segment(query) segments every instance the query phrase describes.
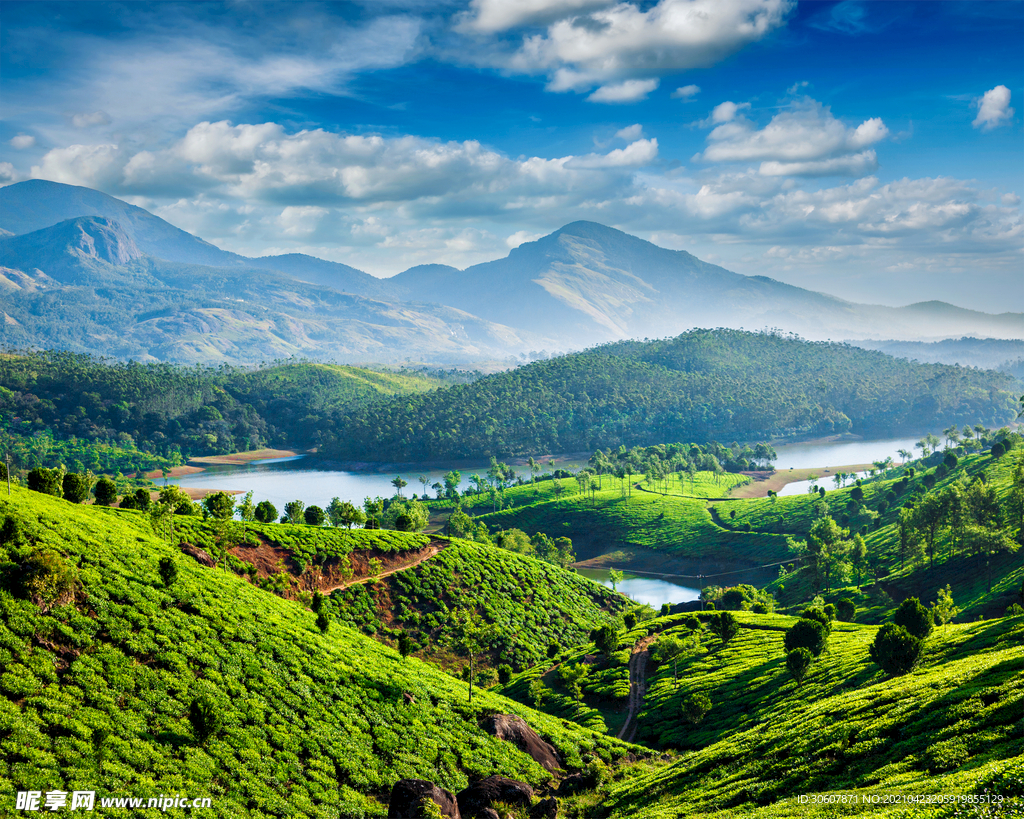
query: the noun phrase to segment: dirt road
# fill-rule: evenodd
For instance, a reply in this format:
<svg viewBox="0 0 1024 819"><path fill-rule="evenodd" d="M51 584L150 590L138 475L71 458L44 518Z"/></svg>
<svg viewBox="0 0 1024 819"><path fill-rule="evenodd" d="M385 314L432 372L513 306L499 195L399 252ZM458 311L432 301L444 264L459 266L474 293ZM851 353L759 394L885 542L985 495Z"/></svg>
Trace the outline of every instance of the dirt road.
<svg viewBox="0 0 1024 819"><path fill-rule="evenodd" d="M646 665L650 655L648 647L655 640L657 635L650 635L638 641L633 648L629 663L630 687L627 718L619 732L617 738L632 742L636 734L637 728L637 715L642 707L646 688Z"/></svg>

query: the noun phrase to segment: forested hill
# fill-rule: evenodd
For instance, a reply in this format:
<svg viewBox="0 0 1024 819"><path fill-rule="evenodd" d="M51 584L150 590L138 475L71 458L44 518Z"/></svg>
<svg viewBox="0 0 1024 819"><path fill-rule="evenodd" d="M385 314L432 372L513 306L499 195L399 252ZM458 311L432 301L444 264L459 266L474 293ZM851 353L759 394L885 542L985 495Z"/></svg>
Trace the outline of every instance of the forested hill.
<svg viewBox="0 0 1024 819"><path fill-rule="evenodd" d="M323 453L338 460L410 461L462 457L531 455L681 440L751 440L795 433L832 433L889 434L963 422L1001 425L1014 418L1014 380L1005 374L946 365L920 364L841 344L804 341L791 336L717 329L692 331L668 340L620 342L526 366L430 394L375 401L350 411L341 436L324 442Z"/></svg>

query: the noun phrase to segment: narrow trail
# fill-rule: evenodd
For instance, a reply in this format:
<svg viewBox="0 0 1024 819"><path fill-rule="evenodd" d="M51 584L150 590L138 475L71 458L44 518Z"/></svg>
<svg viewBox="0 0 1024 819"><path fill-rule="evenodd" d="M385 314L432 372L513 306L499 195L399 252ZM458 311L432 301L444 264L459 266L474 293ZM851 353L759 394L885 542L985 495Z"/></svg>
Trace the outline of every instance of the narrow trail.
<svg viewBox="0 0 1024 819"><path fill-rule="evenodd" d="M646 688L646 665L650 655L648 646L656 639L657 635L650 635L638 641L633 648L629 663L630 688L627 717L616 738L632 742L636 734L637 728L637 716L642 706Z"/></svg>
<svg viewBox="0 0 1024 819"><path fill-rule="evenodd" d="M435 556L441 551L447 548L450 544L446 542L442 543L436 541L429 544L422 553L412 560L406 563L392 567L375 575L352 580L344 583L328 587L321 590L323 594L329 594L336 590L341 590L356 585L377 580L384 577L416 567L425 561Z"/></svg>

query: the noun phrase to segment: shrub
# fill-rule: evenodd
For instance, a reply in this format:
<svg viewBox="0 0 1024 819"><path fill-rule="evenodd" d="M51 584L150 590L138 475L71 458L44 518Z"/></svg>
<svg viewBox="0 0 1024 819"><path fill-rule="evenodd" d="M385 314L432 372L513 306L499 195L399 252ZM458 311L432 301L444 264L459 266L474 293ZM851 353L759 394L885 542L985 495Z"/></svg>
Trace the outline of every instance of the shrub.
<svg viewBox="0 0 1024 819"><path fill-rule="evenodd" d="M1024 607L1017 603L1013 603L1007 608L1004 617L1015 617L1024 616Z"/></svg>
<svg viewBox="0 0 1024 819"><path fill-rule="evenodd" d="M412 639L408 633L403 631L398 635L397 647L400 654L404 659L413 651L413 644Z"/></svg>
<svg viewBox="0 0 1024 819"><path fill-rule="evenodd" d="M20 565L20 576L23 595L42 609L47 610L54 606L68 603L73 599L76 581L75 569L60 555L50 550L38 550L31 553Z"/></svg>
<svg viewBox="0 0 1024 819"><path fill-rule="evenodd" d="M316 620L316 627L324 634L326 634L330 626L330 619L326 611L321 610L317 615Z"/></svg>
<svg viewBox="0 0 1024 819"><path fill-rule="evenodd" d="M684 719L691 724L696 724L700 723L712 707L711 699L705 694L701 693L693 693L683 699L681 703L681 711Z"/></svg>
<svg viewBox="0 0 1024 819"><path fill-rule="evenodd" d="M72 503L79 504L88 499L91 486L91 482L88 475L73 473L66 473L63 477L62 482L63 498Z"/></svg>
<svg viewBox="0 0 1024 819"><path fill-rule="evenodd" d="M322 508L316 505L312 505L304 510L303 517L306 524L313 526L323 526L327 519L326 514Z"/></svg>
<svg viewBox="0 0 1024 819"><path fill-rule="evenodd" d="M826 637L831 633L832 627L832 620L824 610L816 607L812 607L804 610L801 616L804 619L815 621L821 624L825 631Z"/></svg>
<svg viewBox="0 0 1024 819"><path fill-rule="evenodd" d="M117 488L115 483L109 478L104 476L98 480L93 490L96 504L102 506L110 506L117 501Z"/></svg>
<svg viewBox="0 0 1024 819"><path fill-rule="evenodd" d="M636 626L637 622L637 615L635 611L628 611L624 616L624 625L627 630L630 630Z"/></svg>
<svg viewBox="0 0 1024 819"><path fill-rule="evenodd" d="M795 648L787 653L786 663L787 667L799 686L802 682L813 661L813 654L807 648Z"/></svg>
<svg viewBox="0 0 1024 819"><path fill-rule="evenodd" d="M836 619L837 611L835 605L830 603L826 604L822 610L828 618L829 624Z"/></svg>
<svg viewBox="0 0 1024 819"><path fill-rule="evenodd" d="M883 625L878 631L869 651L872 660L891 676L906 674L914 668L919 660L923 642L901 626L892 623Z"/></svg>
<svg viewBox="0 0 1024 819"><path fill-rule="evenodd" d="M917 598L907 598L897 609L894 616L894 624L902 627L915 637L922 640L930 634L934 624L934 616L921 604Z"/></svg>
<svg viewBox="0 0 1024 819"><path fill-rule="evenodd" d="M849 598L841 598L836 605L836 610L837 618L844 622L851 622L855 619L856 611L856 607L854 601Z"/></svg>
<svg viewBox="0 0 1024 819"><path fill-rule="evenodd" d="M270 501L264 500L256 505L254 514L256 521L267 524L272 523L277 519L278 512L275 506Z"/></svg>
<svg viewBox="0 0 1024 819"><path fill-rule="evenodd" d="M725 646L739 631L740 626L734 615L730 612L724 611L709 619L708 626L712 633L719 637L719 638Z"/></svg>
<svg viewBox="0 0 1024 819"><path fill-rule="evenodd" d="M159 560L158 570L163 584L168 587L172 585L176 580L178 576L178 569L174 560L169 557L164 557Z"/></svg>
<svg viewBox="0 0 1024 819"><path fill-rule="evenodd" d="M30 471L27 476L27 485L30 490L60 498L63 497L63 469L49 469L40 467Z"/></svg>
<svg viewBox="0 0 1024 819"><path fill-rule="evenodd" d="M997 442L991 446L991 454L993 458L997 459L1001 457L1005 454L1006 450L1005 445L1001 442Z"/></svg>
<svg viewBox="0 0 1024 819"><path fill-rule="evenodd" d="M558 654L560 650L559 644L555 642L550 642L546 650L546 654L548 658L553 660Z"/></svg>
<svg viewBox="0 0 1024 819"><path fill-rule="evenodd" d="M800 648L806 649L816 656L820 654L824 648L828 638L828 632L823 624L818 620L806 618L800 619L786 631L784 638L784 646L787 653Z"/></svg>
<svg viewBox="0 0 1024 819"><path fill-rule="evenodd" d="M221 723L220 715L216 706L208 696L202 696L197 698L191 703L188 716L195 738L201 745L205 745L219 731Z"/></svg>
<svg viewBox="0 0 1024 819"><path fill-rule="evenodd" d="M511 665L504 663L497 666L498 681L503 685L507 684L511 679L513 671Z"/></svg>
<svg viewBox="0 0 1024 819"><path fill-rule="evenodd" d="M618 648L618 636L614 628L609 625L605 625L592 631L590 637L597 649L607 657Z"/></svg>

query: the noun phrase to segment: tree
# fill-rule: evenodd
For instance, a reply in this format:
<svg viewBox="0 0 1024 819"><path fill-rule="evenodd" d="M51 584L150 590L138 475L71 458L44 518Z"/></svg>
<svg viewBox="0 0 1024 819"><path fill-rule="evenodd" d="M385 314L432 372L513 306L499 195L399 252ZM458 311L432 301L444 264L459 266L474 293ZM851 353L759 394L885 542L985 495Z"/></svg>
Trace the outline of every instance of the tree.
<svg viewBox="0 0 1024 819"><path fill-rule="evenodd" d="M688 722L695 725L700 723L711 709L712 703L710 699L706 694L700 693L693 693L686 697L681 702L681 711L684 719Z"/></svg>
<svg viewBox="0 0 1024 819"><path fill-rule="evenodd" d="M200 696L192 701L188 716L194 735L201 745L206 745L208 741L216 735L221 725L221 719L219 711L213 701L207 696Z"/></svg>
<svg viewBox="0 0 1024 819"><path fill-rule="evenodd" d="M708 629L719 638L724 646L739 632L740 627L738 622L734 615L728 611L724 611L713 616L708 620Z"/></svg>
<svg viewBox="0 0 1024 819"><path fill-rule="evenodd" d="M445 488L445 496L450 499L457 499L459 496L458 488L462 480L460 473L456 470L452 470L445 474L443 479Z"/></svg>
<svg viewBox="0 0 1024 819"><path fill-rule="evenodd" d="M914 525L924 534L927 544L927 550L930 561L930 569L934 572L934 541L939 529L946 517L946 511L941 498L933 493L928 493L915 508L913 518Z"/></svg>
<svg viewBox="0 0 1024 819"><path fill-rule="evenodd" d="M75 504L79 504L88 499L91 487L91 476L86 474L72 473L67 473L63 476L62 483L62 490L64 499Z"/></svg>
<svg viewBox="0 0 1024 819"><path fill-rule="evenodd" d="M854 602L851 598L845 597L839 600L837 606L837 618L842 621L847 622L853 622L856 612L856 606Z"/></svg>
<svg viewBox="0 0 1024 819"><path fill-rule="evenodd" d="M421 497L427 497L427 489L429 482L429 477L422 475L418 476L418 481L421 483L422 489Z"/></svg>
<svg viewBox="0 0 1024 819"><path fill-rule="evenodd" d="M905 465L907 461L912 458L912 452L908 450L904 449L900 449L896 451L901 456L901 466Z"/></svg>
<svg viewBox="0 0 1024 819"><path fill-rule="evenodd" d="M617 586L623 579L623 572L610 568L609 571L609 581L614 591L617 591Z"/></svg>
<svg viewBox="0 0 1024 819"><path fill-rule="evenodd" d="M564 664L559 667L559 676L566 688L576 701L578 708L581 704L582 696L582 688L584 680L589 676L590 668L586 663L579 663L574 665Z"/></svg>
<svg viewBox="0 0 1024 819"><path fill-rule="evenodd" d="M531 477L531 483L536 484L536 474L539 470L539 466L532 456L528 460L528 465Z"/></svg>
<svg viewBox="0 0 1024 819"><path fill-rule="evenodd" d="M682 655L686 648L686 644L676 636L669 634L661 637L653 646L651 652L657 662L661 663L673 661L673 674L675 682L678 682L677 665L678 667L678 658Z"/></svg>
<svg viewBox="0 0 1024 819"><path fill-rule="evenodd" d="M797 647L787 652L786 661L787 668L796 681L798 686L802 685L802 682L813 661L814 656L811 651L803 647Z"/></svg>
<svg viewBox="0 0 1024 819"><path fill-rule="evenodd" d="M540 708L548 694L548 690L540 678L535 678L530 683L528 687L528 696L533 703L535 708Z"/></svg>
<svg viewBox="0 0 1024 819"><path fill-rule="evenodd" d="M959 612L959 608L955 606L952 595L950 586L949 584L944 588L938 590L936 602L932 606L931 611L933 619L936 625L944 626L952 620Z"/></svg>
<svg viewBox="0 0 1024 819"><path fill-rule="evenodd" d="M117 487L113 480L105 476L99 479L94 488L94 492L96 505L109 507L117 501Z"/></svg>
<svg viewBox="0 0 1024 819"><path fill-rule="evenodd" d="M496 632L493 626L484 623L478 614L466 611L457 611L453 618L453 627L451 633L451 639L457 651L467 654L469 658L469 702L472 703L474 672L474 663L476 655L482 652L495 638Z"/></svg>
<svg viewBox="0 0 1024 819"><path fill-rule="evenodd" d="M911 634L905 628L890 622L880 628L869 650L870 658L892 677L908 673L915 667L920 657L923 644L921 640Z"/></svg>
<svg viewBox="0 0 1024 819"><path fill-rule="evenodd" d="M268 500L263 500L256 505L254 512L255 520L259 522L267 524L272 523L277 520L278 515L278 511L274 505Z"/></svg>
<svg viewBox="0 0 1024 819"><path fill-rule="evenodd" d="M324 525L326 521L326 514L323 509L315 505L311 505L304 510L303 517L306 524L319 527Z"/></svg>
<svg viewBox="0 0 1024 819"><path fill-rule="evenodd" d="M226 492L222 491L218 491L206 495L202 500L202 506L209 516L218 520L227 520L233 517L235 503L233 497Z"/></svg>
<svg viewBox="0 0 1024 819"><path fill-rule="evenodd" d="M968 526L966 536L971 549L975 554L983 556L985 560L988 591L991 594L992 584L991 565L992 557L1004 552L1014 552L1019 547L1001 530L987 526L973 524Z"/></svg>
<svg viewBox="0 0 1024 819"><path fill-rule="evenodd" d="M550 642L546 650L546 655L549 659L553 660L559 653L561 649L558 643L554 642Z"/></svg>
<svg viewBox="0 0 1024 819"><path fill-rule="evenodd" d="M394 500L389 506L380 519L381 528L393 529L401 531L418 531L426 527L429 521L429 511L425 505L418 500ZM405 516L404 528L399 528L398 521Z"/></svg>
<svg viewBox="0 0 1024 819"><path fill-rule="evenodd" d="M899 511L897 518L897 524L899 540L900 569L903 570L906 558L915 556L918 552L920 546L918 533L914 525L914 512L910 509L904 508Z"/></svg>
<svg viewBox="0 0 1024 819"><path fill-rule="evenodd" d="M866 544L862 535L858 533L853 538L849 553L850 559L856 573L858 590L861 587L863 574L868 564L868 554Z"/></svg>
<svg viewBox="0 0 1024 819"><path fill-rule="evenodd" d="M158 569L162 582L166 587L170 587L176 580L178 576L178 570L177 565L173 559L169 557L164 557L159 560Z"/></svg>
<svg viewBox="0 0 1024 819"><path fill-rule="evenodd" d="M592 631L590 636L597 649L607 657L617 649L619 643L618 636L615 629L610 625L606 624Z"/></svg>
<svg viewBox="0 0 1024 819"><path fill-rule="evenodd" d="M288 523L297 524L303 522L303 514L305 507L304 501L299 500L295 500L285 504L284 509L284 514Z"/></svg>
<svg viewBox="0 0 1024 819"><path fill-rule="evenodd" d="M331 621L329 615L324 609L317 613L315 624L322 634L326 634L329 630Z"/></svg>
<svg viewBox="0 0 1024 819"><path fill-rule="evenodd" d="M802 648L806 649L816 656L820 654L825 647L828 637L828 632L823 624L817 620L804 617L799 620L784 633L784 646L787 654L795 649Z"/></svg>
<svg viewBox="0 0 1024 819"><path fill-rule="evenodd" d="M894 614L894 623L902 627L915 637L922 640L930 634L935 620L928 609L923 606L918 599L912 597L903 601Z"/></svg>
<svg viewBox="0 0 1024 819"><path fill-rule="evenodd" d="M240 518L244 522L251 522L256 520L255 513L255 506L253 503L253 491L249 490L243 497L236 507Z"/></svg>
<svg viewBox="0 0 1024 819"><path fill-rule="evenodd" d="M399 476L397 476L391 480L391 484L395 487L397 497L402 497L402 489L408 485L406 481Z"/></svg>
<svg viewBox="0 0 1024 819"><path fill-rule="evenodd" d="M412 653L413 647L412 639L407 632L401 631L398 636L397 647L399 652L403 659L407 658L410 653Z"/></svg>
<svg viewBox="0 0 1024 819"><path fill-rule="evenodd" d="M384 506L383 499L378 496L373 498L367 497L364 498L363 505L365 512L366 523L368 524L372 521L378 525L372 527L367 524L366 528L379 528L379 518L383 512Z"/></svg>
<svg viewBox="0 0 1024 819"><path fill-rule="evenodd" d="M40 467L27 472L27 486L30 490L59 498L63 497L63 484L64 472L63 468L57 468L51 469Z"/></svg>
<svg viewBox="0 0 1024 819"><path fill-rule="evenodd" d="M850 547L847 530L843 529L828 515L815 520L809 531L807 543L809 551L815 556L818 572L824 572L826 591L831 591L831 581L834 575L842 577L849 568L846 560Z"/></svg>

